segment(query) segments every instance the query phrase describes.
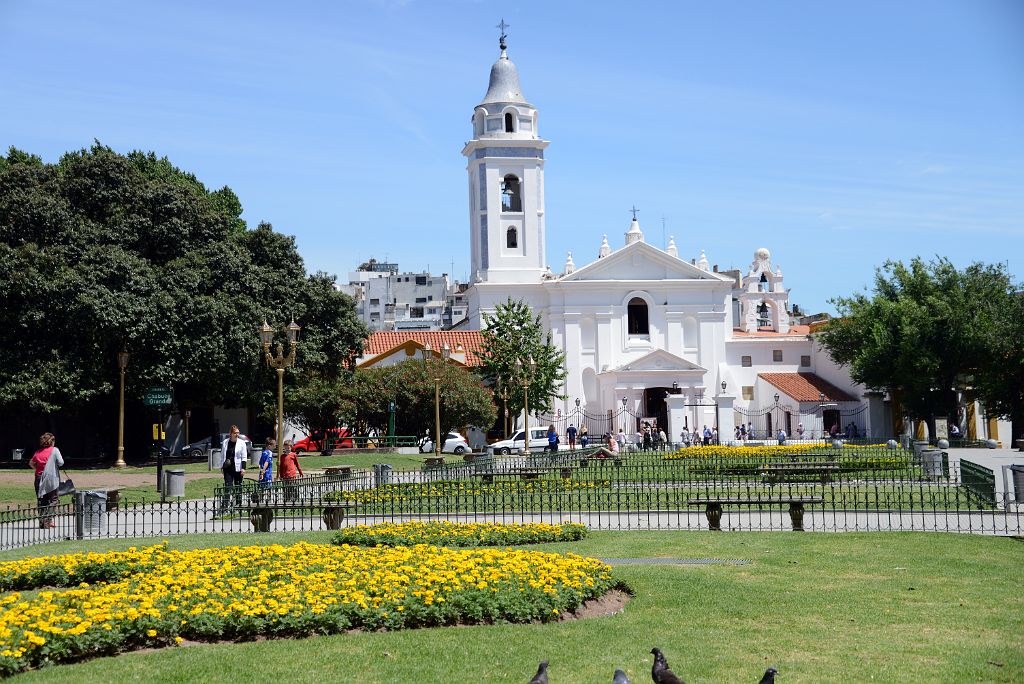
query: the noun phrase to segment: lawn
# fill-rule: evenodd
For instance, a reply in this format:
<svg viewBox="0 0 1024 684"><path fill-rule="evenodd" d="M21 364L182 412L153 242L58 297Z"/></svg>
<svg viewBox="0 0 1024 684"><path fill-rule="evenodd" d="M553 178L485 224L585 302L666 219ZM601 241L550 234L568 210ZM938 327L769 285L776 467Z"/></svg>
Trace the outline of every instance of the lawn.
<svg viewBox="0 0 1024 684"><path fill-rule="evenodd" d="M636 682L649 681L650 647L659 646L686 682L756 682L767 665L777 666L781 682L1015 682L1024 681L1024 595L1021 591L1024 545L1017 539L929 533L838 534L651 532L594 532L584 541L534 546L547 551L570 551L606 559L665 558L746 559L746 565L657 565L615 562L615 574L636 594L620 615L550 624L481 626L351 634L307 639L189 646L108 658L20 675L11 681L184 681L260 680L382 682L528 682L541 658L551 660L551 682L607 682L619 666ZM131 540L72 542L0 554L3 560L43 553L127 548ZM258 538L238 535L196 535L168 540L172 548L243 544ZM331 533L281 534L258 537L264 543L329 540Z"/></svg>

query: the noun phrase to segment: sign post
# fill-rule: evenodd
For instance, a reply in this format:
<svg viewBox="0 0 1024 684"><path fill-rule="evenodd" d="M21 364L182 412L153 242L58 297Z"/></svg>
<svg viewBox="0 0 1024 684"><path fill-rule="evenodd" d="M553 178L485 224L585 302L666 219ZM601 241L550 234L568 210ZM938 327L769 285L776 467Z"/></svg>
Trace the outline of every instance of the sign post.
<svg viewBox="0 0 1024 684"><path fill-rule="evenodd" d="M157 488L163 500L164 488L162 479L163 461L163 443L161 439L164 429L163 410L170 408L173 402L173 393L170 387L164 386L150 386L144 394L144 405L157 411L158 426L154 426L154 441L157 451Z"/></svg>

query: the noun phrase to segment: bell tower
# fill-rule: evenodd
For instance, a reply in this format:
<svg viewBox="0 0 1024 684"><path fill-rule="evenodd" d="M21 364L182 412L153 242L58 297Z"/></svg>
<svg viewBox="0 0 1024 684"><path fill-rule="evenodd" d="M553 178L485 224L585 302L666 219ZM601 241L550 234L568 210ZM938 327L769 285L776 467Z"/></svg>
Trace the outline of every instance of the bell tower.
<svg viewBox="0 0 1024 684"><path fill-rule="evenodd" d="M549 143L538 136L537 111L522 95L516 66L508 59L505 29L509 26L503 22L498 26L502 31L499 42L500 56L491 69L488 89L481 103L476 106L472 119L473 137L461 151L467 159L471 246L471 281L477 283L539 283L546 268L544 208L544 151Z"/></svg>

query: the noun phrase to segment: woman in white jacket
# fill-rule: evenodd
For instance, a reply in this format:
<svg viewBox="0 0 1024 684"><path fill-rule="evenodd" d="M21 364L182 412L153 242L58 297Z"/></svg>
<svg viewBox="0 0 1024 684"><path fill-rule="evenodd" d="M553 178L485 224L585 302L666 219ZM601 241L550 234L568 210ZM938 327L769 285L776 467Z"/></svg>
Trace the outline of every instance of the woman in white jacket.
<svg viewBox="0 0 1024 684"><path fill-rule="evenodd" d="M247 444L239 438L241 430L235 425L231 425L229 437L222 442L222 454L224 459L222 469L226 491L230 491L229 488L238 486L242 484L247 458ZM240 504L241 496L240 491L236 496L236 501Z"/></svg>
<svg viewBox="0 0 1024 684"><path fill-rule="evenodd" d="M60 484L59 470L64 464L61 452L55 445L55 436L49 432L42 434L39 440L39 448L34 454L29 464L35 468L35 488L39 505L40 527L47 528L52 528L56 525L53 520L55 508L59 503L58 489Z"/></svg>

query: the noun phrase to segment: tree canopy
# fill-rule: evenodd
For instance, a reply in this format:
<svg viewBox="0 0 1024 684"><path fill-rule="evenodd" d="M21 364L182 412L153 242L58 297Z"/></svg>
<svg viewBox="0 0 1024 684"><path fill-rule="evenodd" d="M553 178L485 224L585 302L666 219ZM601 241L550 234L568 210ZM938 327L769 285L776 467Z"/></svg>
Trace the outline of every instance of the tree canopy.
<svg viewBox="0 0 1024 684"><path fill-rule="evenodd" d="M848 367L852 378L871 389L894 391L910 416L932 422L937 415L957 416L956 391L974 389L992 413L1012 414L1013 397L1000 397L996 385L986 379L1006 374L1002 360L1021 359L1020 319L1014 319L1014 301L1019 312L1019 297L1004 266L975 263L960 271L948 259L940 258L927 263L917 257L907 265L889 260L877 271L872 296L865 293L834 299L841 317L829 321L819 340L835 361Z"/></svg>
<svg viewBox="0 0 1024 684"><path fill-rule="evenodd" d="M334 278L322 273L307 276L293 238L278 233L266 222L251 230L241 218L242 203L228 187L210 191L195 177L152 153L133 152L124 156L97 142L90 149L67 153L55 164L12 148L0 161L0 260L6 271L0 282L0 306L5 322L0 328L0 409L34 412L101 411L100 421L117 420L106 411L118 377L114 355L123 349L131 353L126 392L129 401L153 383L171 385L181 406L219 405L251 406L261 402L273 376L260 366L261 350L256 329L264 320L281 327L293 317L303 327L298 366L330 378L343 372L343 363L359 354L367 331L356 315L350 298L334 289Z"/></svg>
<svg viewBox="0 0 1024 684"><path fill-rule="evenodd" d="M500 380L508 389L508 408L513 415L524 409L524 396L521 390L525 379L528 387L530 408L532 412L552 412L554 398L565 398L560 392L566 375L565 354L554 345L550 331L545 332L540 315L534 315L526 302L509 300L496 306L494 315L484 315L483 348L483 376L495 388ZM533 373L526 370L531 359L535 365Z"/></svg>

